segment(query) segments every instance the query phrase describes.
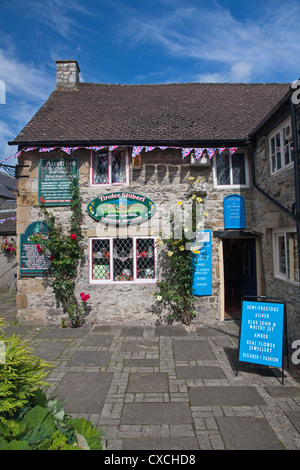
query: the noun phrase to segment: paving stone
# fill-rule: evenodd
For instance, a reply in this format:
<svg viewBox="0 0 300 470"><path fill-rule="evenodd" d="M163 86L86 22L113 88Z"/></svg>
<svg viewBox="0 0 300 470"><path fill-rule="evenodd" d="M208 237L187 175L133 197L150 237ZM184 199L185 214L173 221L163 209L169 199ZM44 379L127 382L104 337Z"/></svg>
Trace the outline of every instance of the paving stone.
<svg viewBox="0 0 300 470"><path fill-rule="evenodd" d="M166 336L168 337L173 336L187 336L191 334L186 330L185 330L183 326L179 325L175 326L169 325L160 325L155 328L155 336L159 337Z"/></svg>
<svg viewBox="0 0 300 470"><path fill-rule="evenodd" d="M290 412L285 412L287 416L293 425L296 429L299 434L300 432L300 411L288 411Z"/></svg>
<svg viewBox="0 0 300 470"><path fill-rule="evenodd" d="M52 395L64 401L64 407L65 411L75 414L84 413L100 413L102 409L113 377L113 373L107 372L68 372L56 388Z"/></svg>
<svg viewBox="0 0 300 470"><path fill-rule="evenodd" d="M244 406L265 405L266 403L258 392L255 387L240 386L238 387L204 386L200 387L193 387L189 388L189 393L192 406L202 405L201 406L209 405L232 406Z"/></svg>
<svg viewBox="0 0 300 470"><path fill-rule="evenodd" d="M159 372L147 373L140 373L130 373L129 383L127 391L129 393L136 393L143 392L141 393L160 392L168 392L168 374Z"/></svg>
<svg viewBox="0 0 300 470"><path fill-rule="evenodd" d="M214 366L181 366L176 368L176 374L179 379L221 379L226 378L226 376L220 367Z"/></svg>
<svg viewBox="0 0 300 470"><path fill-rule="evenodd" d="M140 358L142 359L136 358L132 358L134 359L125 359L124 362L124 366L127 367L158 367L159 363L160 362L156 359L146 359Z"/></svg>
<svg viewBox="0 0 300 470"><path fill-rule="evenodd" d="M149 341L137 340L133 340L127 339L129 340L125 340L123 344L121 349L124 351L141 352L157 352L159 348L159 345L157 341Z"/></svg>
<svg viewBox="0 0 300 470"><path fill-rule="evenodd" d="M141 439L143 438L135 439L124 439L123 450L198 450L199 448L196 438L186 437L181 437L179 438L153 438ZM182 462L182 464L187 464L189 461L189 456L183 456L186 458ZM153 456L153 462L157 461Z"/></svg>
<svg viewBox="0 0 300 470"><path fill-rule="evenodd" d="M282 446L277 438L275 433L269 425L266 419L262 418L240 417L217 417L217 421L222 438L225 443L226 450L283 450Z"/></svg>
<svg viewBox="0 0 300 470"><path fill-rule="evenodd" d="M81 345L81 346L92 347L107 347L109 346L111 342L113 337L109 335L106 335L95 334L91 335L88 335L84 340Z"/></svg>
<svg viewBox="0 0 300 470"><path fill-rule="evenodd" d="M265 388L272 398L282 398L299 397L300 395L300 388L285 386L280 385L282 386L269 386L265 387Z"/></svg>
<svg viewBox="0 0 300 470"><path fill-rule="evenodd" d="M63 338L68 339L77 338L81 338L85 337L88 333L89 329L79 328L48 328L50 329L45 329L39 332L37 336L37 338L61 339Z"/></svg>
<svg viewBox="0 0 300 470"><path fill-rule="evenodd" d="M34 349L34 355L46 361L55 361L62 352L66 349L67 345L66 343L48 342L43 342L35 348Z"/></svg>
<svg viewBox="0 0 300 470"><path fill-rule="evenodd" d="M143 337L144 332L144 328L143 327L133 326L126 326L128 327L123 327L121 331L120 336L135 337Z"/></svg>
<svg viewBox="0 0 300 470"><path fill-rule="evenodd" d="M202 340L196 339L198 340L173 340L174 351L175 357L175 361L180 361L180 362L196 360L215 360L215 357L210 346L206 340Z"/></svg>
<svg viewBox="0 0 300 470"><path fill-rule="evenodd" d="M229 334L226 331L222 330L216 325L217 326L207 327L198 327L197 326L196 331L199 336L210 337L219 336L223 337Z"/></svg>
<svg viewBox="0 0 300 470"><path fill-rule="evenodd" d="M192 418L188 403L128 403L124 405L123 414L121 420L121 424L165 424L173 424L192 423Z"/></svg>
<svg viewBox="0 0 300 470"><path fill-rule="evenodd" d="M110 361L112 353L108 351L97 351L83 350L79 350L74 353L72 357L68 362L68 366L91 366L106 367Z"/></svg>

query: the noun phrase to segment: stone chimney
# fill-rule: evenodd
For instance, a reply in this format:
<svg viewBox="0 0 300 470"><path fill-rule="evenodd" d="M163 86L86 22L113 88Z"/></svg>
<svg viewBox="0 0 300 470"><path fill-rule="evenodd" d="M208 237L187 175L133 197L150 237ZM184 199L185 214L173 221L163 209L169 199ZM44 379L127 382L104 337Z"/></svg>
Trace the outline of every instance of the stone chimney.
<svg viewBox="0 0 300 470"><path fill-rule="evenodd" d="M57 67L56 78L56 88L62 90L69 90L71 91L75 89L79 82L79 74L80 70L78 64L76 60L57 60L56 63Z"/></svg>

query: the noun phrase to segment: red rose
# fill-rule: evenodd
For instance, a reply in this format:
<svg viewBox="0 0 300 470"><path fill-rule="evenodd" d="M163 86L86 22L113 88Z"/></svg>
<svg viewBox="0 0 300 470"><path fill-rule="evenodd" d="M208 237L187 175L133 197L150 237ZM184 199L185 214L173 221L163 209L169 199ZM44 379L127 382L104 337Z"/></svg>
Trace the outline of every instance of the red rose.
<svg viewBox="0 0 300 470"><path fill-rule="evenodd" d="M90 297L90 295L82 293L80 295L83 302L86 302Z"/></svg>
<svg viewBox="0 0 300 470"><path fill-rule="evenodd" d="M70 237L73 241L74 240L77 238L76 234L71 234Z"/></svg>
<svg viewBox="0 0 300 470"><path fill-rule="evenodd" d="M36 247L38 252L42 252L42 248L39 243L38 245L37 243Z"/></svg>
<svg viewBox="0 0 300 470"><path fill-rule="evenodd" d="M51 255L49 258L50 261L53 261L55 259L54 256Z"/></svg>

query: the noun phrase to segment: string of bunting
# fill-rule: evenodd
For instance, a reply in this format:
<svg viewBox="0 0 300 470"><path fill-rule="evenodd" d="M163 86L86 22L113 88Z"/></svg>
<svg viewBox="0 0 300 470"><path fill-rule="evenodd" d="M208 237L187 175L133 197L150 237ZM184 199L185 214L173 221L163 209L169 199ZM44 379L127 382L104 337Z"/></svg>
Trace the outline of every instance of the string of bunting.
<svg viewBox="0 0 300 470"><path fill-rule="evenodd" d="M156 148L163 150L170 148L175 149L182 149L182 159L186 158L194 150L196 159L200 159L203 155L203 152L206 150L208 157L211 158L217 150L221 153L226 149L226 147L218 148L185 148L179 147L157 146L148 147L142 146L134 146L132 152L132 156L133 158L142 152L144 148L146 153L153 150ZM109 148L110 152L118 148L118 145L114 145L112 146L98 146L82 147L84 146L76 147L44 147L40 148L36 147L28 147L19 151L15 154L2 160L0 160L0 164L3 163L11 158L18 158L21 154L22 151L26 152L39 149L39 152L50 152L56 149L59 149L66 153L70 155L74 151L78 149L83 148L91 150L98 151L105 148ZM237 150L237 147L233 147L229 148L231 155Z"/></svg>
<svg viewBox="0 0 300 470"><path fill-rule="evenodd" d="M12 217L11 217L4 219L0 219L0 224L2 224L8 220L16 220L16 216Z"/></svg>

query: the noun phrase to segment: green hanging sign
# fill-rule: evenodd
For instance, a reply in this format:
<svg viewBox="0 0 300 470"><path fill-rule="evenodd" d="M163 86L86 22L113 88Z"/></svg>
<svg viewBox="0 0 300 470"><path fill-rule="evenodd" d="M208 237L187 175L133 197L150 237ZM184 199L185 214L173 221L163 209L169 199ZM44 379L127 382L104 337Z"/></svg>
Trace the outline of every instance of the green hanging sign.
<svg viewBox="0 0 300 470"><path fill-rule="evenodd" d="M105 224L119 225L119 226L143 222L151 217L155 212L155 203L146 197L141 195L129 192L119 192L117 193L110 193L104 194L91 201L88 205L87 211L91 217Z"/></svg>

